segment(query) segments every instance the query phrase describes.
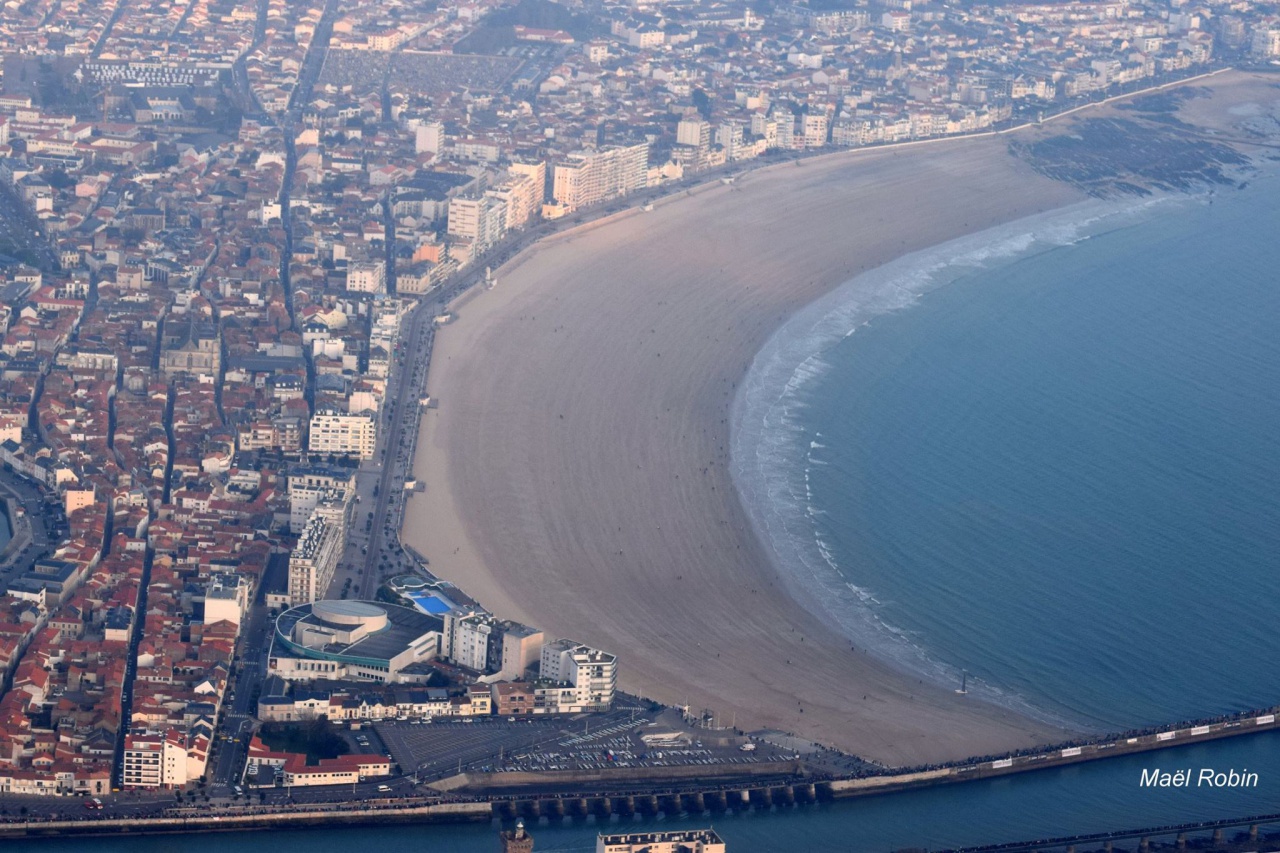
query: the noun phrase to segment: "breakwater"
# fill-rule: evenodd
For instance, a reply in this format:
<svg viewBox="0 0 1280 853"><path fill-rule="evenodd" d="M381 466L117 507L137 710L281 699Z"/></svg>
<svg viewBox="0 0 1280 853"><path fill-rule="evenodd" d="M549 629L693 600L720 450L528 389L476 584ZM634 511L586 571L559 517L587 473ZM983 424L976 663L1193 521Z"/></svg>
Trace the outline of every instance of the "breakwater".
<svg viewBox="0 0 1280 853"><path fill-rule="evenodd" d="M777 775L782 766L774 768L774 778L744 779L739 766L726 766L719 781L714 767L699 767L700 776L696 784L647 782L627 770L594 773L588 780L573 772L495 774L461 777L451 787L461 792L469 789L478 797L487 797L493 804L494 816L502 819L648 815L711 812L826 802L1013 775L1270 731L1279 727L1275 711L1254 711L1211 721L1184 723L1011 755L849 778L821 778L810 773L801 759L789 775ZM501 793L484 794L485 787L502 788ZM615 786L611 793L604 788L611 783Z"/></svg>
<svg viewBox="0 0 1280 853"><path fill-rule="evenodd" d="M294 829L323 826L385 825L395 823L434 824L489 820L493 810L487 803L455 802L399 807L371 807L356 809L315 808L290 811L254 811L240 814L227 812L142 818L63 820L26 820L0 824L0 839L79 835L84 836L104 836L128 834L178 834L241 831L259 829Z"/></svg>
<svg viewBox="0 0 1280 853"><path fill-rule="evenodd" d="M761 780L749 783L742 787L708 790L663 791L571 796L514 798L498 800L492 804L493 817L505 821L517 819L534 820L545 818L551 820L596 818L694 814L749 810L827 802L833 799L830 786L822 783Z"/></svg>
<svg viewBox="0 0 1280 853"><path fill-rule="evenodd" d="M399 824L435 824L517 819L554 820L738 812L808 805L1025 773L1273 731L1279 727L1275 711L1254 712L1206 722L1185 723L1015 755L852 778L829 778L814 774L802 759L772 763L757 776L744 774L742 765L699 766L691 777L646 778L631 768L589 772L561 771L534 773L464 774L435 784L450 791L447 795L406 801L382 800L359 804L337 802L289 809L231 806L212 812L189 809L168 809L163 816L108 819L87 816L77 820L12 819L0 825L0 839L80 835L171 834L223 831ZM1054 846L1037 841L1034 850ZM1252 823L1268 823L1265 818L1253 818Z"/></svg>
<svg viewBox="0 0 1280 853"><path fill-rule="evenodd" d="M1042 750L1028 750L1015 754L896 773L831 781L837 796L856 796L862 793L881 793L928 785L976 780L1176 747L1273 730L1278 727L1276 708L1198 722L1184 723L1132 732L1093 741L1061 745Z"/></svg>
<svg viewBox="0 0 1280 853"><path fill-rule="evenodd" d="M1280 814L1266 815L1216 821L1204 821L1167 826L1024 841L949 850L940 853L1045 853L1055 850L1064 853L1117 853L1135 849L1141 853L1154 853L1192 849L1223 851L1245 851L1272 850L1280 848Z"/></svg>

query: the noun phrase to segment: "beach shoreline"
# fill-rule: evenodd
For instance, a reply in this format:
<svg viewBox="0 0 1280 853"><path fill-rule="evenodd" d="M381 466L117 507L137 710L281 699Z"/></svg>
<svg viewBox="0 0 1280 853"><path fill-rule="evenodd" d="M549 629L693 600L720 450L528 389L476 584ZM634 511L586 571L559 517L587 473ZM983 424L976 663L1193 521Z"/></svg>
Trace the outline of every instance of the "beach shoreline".
<svg viewBox="0 0 1280 853"><path fill-rule="evenodd" d="M1093 725L1030 703L1023 697L943 662L899 627L881 620L875 589L864 589L847 580L816 529L813 514L828 512L813 505L809 468L828 461L812 461L813 452L825 457L825 433L812 434L806 409L814 402L810 386L821 386L830 367L828 353L861 328L918 304L936 290L979 269L1008 264L1141 219L1153 205L1149 200L1088 200L1030 216L906 255L839 285L796 312L772 334L753 360L733 400L730 419L731 475L755 531L795 599L845 637L895 669L946 689L965 687L969 695L1064 729Z"/></svg>
<svg viewBox="0 0 1280 853"><path fill-rule="evenodd" d="M427 388L440 405L425 414L414 473L428 485L406 508L405 540L428 557L433 573L456 583L493 612L618 653L623 687L642 695L712 713L720 721L792 731L887 764L918 764L1060 741L1063 731L903 676L859 651L793 601L748 522L728 471L729 410L739 381L765 340L790 314L840 283L902 255L1080 200L1075 190L1036 176L994 140L986 139L771 167L655 208L547 242L498 273L499 285L458 307L458 321L438 333ZM819 258L798 244L802 235L857 217L864 223L842 242L838 227ZM564 336L551 350L564 355L543 371L518 355L548 337ZM790 217L790 232L753 258L743 234L758 246L777 225L776 216ZM646 398L622 418L613 390L630 387ZM896 203L903 197L935 197L931 213L905 209ZM645 269L647 245L663 244L661 269ZM679 252L672 236L700 230L696 245ZM604 313L619 323L605 334L587 320ZM543 462L521 476L513 468L517 457ZM724 338L702 328L721 310ZM636 291L657 278L667 285L645 297ZM609 360L600 355L628 337L629 345ZM640 271L638 280L603 276L620 270ZM809 196L826 199L816 210L803 211ZM599 395L591 406L578 398L585 388ZM635 422L656 407L649 430ZM655 341L625 329L635 321ZM628 297L626 310L611 310L616 298ZM620 483L623 494L591 485ZM531 373L517 377L512 368L523 362ZM732 217L713 230L708 219ZM607 435L624 441L615 453ZM684 270L686 286L670 284ZM593 534L574 541L574 528Z"/></svg>
<svg viewBox="0 0 1280 853"><path fill-rule="evenodd" d="M903 675L856 649L794 601L751 526L729 471L730 411L738 386L760 348L789 316L853 277L910 253L1081 201L1082 192L1038 175L996 138L961 138L905 150L862 150L767 167L719 184L542 241L497 272L499 284L457 306L458 321L438 333L427 388L440 405L424 413L413 473L427 488L409 499L403 537L430 560L433 573L462 587L493 613L604 648L619 655L622 686L634 693L712 713L720 724L791 731L889 765L919 765L1061 741L1065 730Z"/></svg>

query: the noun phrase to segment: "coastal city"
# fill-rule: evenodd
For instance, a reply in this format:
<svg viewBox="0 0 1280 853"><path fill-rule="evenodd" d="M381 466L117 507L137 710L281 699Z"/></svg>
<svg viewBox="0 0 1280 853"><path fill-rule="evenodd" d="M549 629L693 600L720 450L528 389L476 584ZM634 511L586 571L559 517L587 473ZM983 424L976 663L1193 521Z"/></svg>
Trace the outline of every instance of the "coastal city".
<svg viewBox="0 0 1280 853"><path fill-rule="evenodd" d="M597 645L485 609L484 595L435 574L430 552L401 541L406 504L434 486L414 465L422 418L448 402L434 399L427 379L434 338L453 323L459 293L495 287L503 263L537 239L701 184L731 180L752 166L840 150L984 133L1032 124L1102 99L1219 70L1280 64L1280 12L1253 0L957 4L919 0L592 3L592 0L28 0L0 11L0 497L8 520L0 554L0 815L178 818L209 809L257 808L262 813L361 802L455 808L483 786L522 785L521 774L572 773L577 785L609 791L604 774L623 768L663 782L678 809L701 812L680 781L717 773L734 784L739 804L781 797L780 779L843 779L848 789L887 770L826 743L628 691L628 646ZM1237 719L1132 734L1124 749L1233 733ZM785 784L789 803L838 795L839 788ZM1055 746L1053 762L1087 758L1095 746ZM662 810L645 794L605 810ZM983 774L1012 768L1028 755L987 760ZM1249 726L1271 728L1274 716L1254 714ZM696 847L723 850L708 830Z"/></svg>

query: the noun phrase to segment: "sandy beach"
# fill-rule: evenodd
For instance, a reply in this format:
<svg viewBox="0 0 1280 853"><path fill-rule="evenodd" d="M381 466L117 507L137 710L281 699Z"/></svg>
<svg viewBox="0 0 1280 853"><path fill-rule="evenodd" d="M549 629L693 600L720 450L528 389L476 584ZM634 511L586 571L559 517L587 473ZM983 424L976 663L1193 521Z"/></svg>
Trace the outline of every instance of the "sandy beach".
<svg viewBox="0 0 1280 853"><path fill-rule="evenodd" d="M911 251L1082 199L1075 189L1040 177L1006 151L1006 139L988 137L889 150L849 153L766 169L539 245L499 272L497 287L462 298L456 322L439 333L427 387L439 403L423 420L414 474L428 484L409 504L403 537L429 559L433 572L460 585L492 612L618 653L623 688L667 702L711 709L723 724L784 729L893 765L940 761L1063 740L1064 732L892 672L852 647L789 598L749 525L728 473L729 410L737 385L763 341L795 310L852 277Z"/></svg>

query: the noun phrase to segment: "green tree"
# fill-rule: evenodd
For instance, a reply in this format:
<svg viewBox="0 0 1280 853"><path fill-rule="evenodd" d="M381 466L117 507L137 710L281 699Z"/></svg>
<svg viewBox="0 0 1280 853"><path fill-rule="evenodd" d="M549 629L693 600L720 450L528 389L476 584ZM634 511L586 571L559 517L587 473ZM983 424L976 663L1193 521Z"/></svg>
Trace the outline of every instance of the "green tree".
<svg viewBox="0 0 1280 853"><path fill-rule="evenodd" d="M705 121L710 121L712 113L712 104L711 99L703 89L699 88L695 88L692 93L693 104Z"/></svg>

